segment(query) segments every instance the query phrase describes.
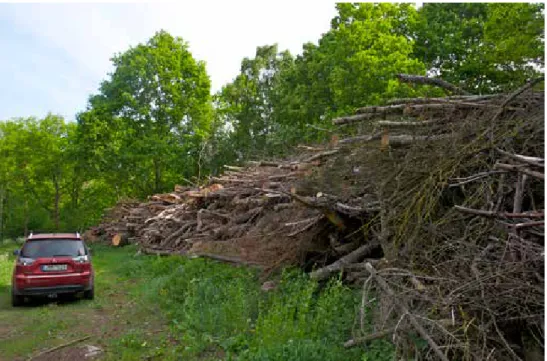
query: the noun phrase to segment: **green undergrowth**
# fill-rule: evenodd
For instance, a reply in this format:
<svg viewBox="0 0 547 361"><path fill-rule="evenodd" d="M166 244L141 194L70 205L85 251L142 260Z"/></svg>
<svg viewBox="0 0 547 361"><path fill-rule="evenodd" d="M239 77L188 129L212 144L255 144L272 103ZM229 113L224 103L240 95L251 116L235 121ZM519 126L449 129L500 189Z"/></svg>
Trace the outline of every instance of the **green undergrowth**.
<svg viewBox="0 0 547 361"><path fill-rule="evenodd" d="M268 292L261 291L258 275L254 270L232 266L204 259L188 259L181 257L161 257L139 256L130 261L125 269L127 276L137 274L149 280L143 289L141 302L159 305L171 324L171 329L176 342L164 356L177 355L176 359L239 360L265 360L334 361L371 360L363 348L345 349L342 345L351 335L359 294L336 279L325 285L318 284L297 270L286 270L282 275L275 289ZM375 360L392 360L392 347L380 342L370 345L375 352L381 349L382 357Z"/></svg>
<svg viewBox="0 0 547 361"><path fill-rule="evenodd" d="M187 360L274 361L346 361L393 360L392 345L384 340L377 340L364 347L345 349L342 344L351 337L360 297L360 291L352 289L335 279L326 284L320 284L311 280L299 270L287 270L279 277L276 288L267 292L262 291L258 273L253 269L228 265L205 259L190 259L175 256L165 257L138 255L135 247L113 248L93 245L93 258L96 274L96 298L92 301L84 300L60 304L48 303L13 309L9 304L9 286L14 259L10 252L18 245L11 243L0 245L0 313L0 325L10 326L0 330L5 340L0 339L0 360L11 360L18 356L27 356L59 344L64 340L94 334L91 343L105 348L104 361L160 360L164 361Z"/></svg>

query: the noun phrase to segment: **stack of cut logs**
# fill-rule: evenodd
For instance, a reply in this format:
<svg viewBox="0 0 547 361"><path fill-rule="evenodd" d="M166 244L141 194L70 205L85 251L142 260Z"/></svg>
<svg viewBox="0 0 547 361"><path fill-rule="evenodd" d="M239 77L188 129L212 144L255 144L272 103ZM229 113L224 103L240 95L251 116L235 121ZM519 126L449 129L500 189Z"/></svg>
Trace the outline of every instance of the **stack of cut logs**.
<svg viewBox="0 0 547 361"><path fill-rule="evenodd" d="M127 222L126 218L129 214L129 213L138 208L141 204L140 202L133 200L129 200L125 199L118 202L114 207L106 209L101 222L102 223L97 226L89 228L84 234L85 239L89 242L101 242L106 239L110 240L117 235L127 231Z"/></svg>
<svg viewBox="0 0 547 361"><path fill-rule="evenodd" d="M372 219L379 209L378 204L371 195L353 198L345 202L340 198L326 193L302 194L299 190L299 181L324 163L327 158L336 154L339 150L307 147L306 152L299 160L282 162L249 162L245 167L227 166L223 176L212 178L209 186L194 189L177 186L172 193L152 195L147 203L125 205L119 217L113 220L111 214L100 226L93 229L94 235L102 235L114 246L137 242L143 252L158 254L181 253L199 255L226 261L258 265L264 268L300 263L306 259L308 251L312 248L324 252L330 248L340 255L359 249L359 235L346 236L355 232L364 221ZM324 243L319 238L330 233L329 242L319 246L313 243ZM372 250L378 247L376 243L365 248ZM352 225L347 224L350 219L358 220ZM357 254L364 253L361 248Z"/></svg>

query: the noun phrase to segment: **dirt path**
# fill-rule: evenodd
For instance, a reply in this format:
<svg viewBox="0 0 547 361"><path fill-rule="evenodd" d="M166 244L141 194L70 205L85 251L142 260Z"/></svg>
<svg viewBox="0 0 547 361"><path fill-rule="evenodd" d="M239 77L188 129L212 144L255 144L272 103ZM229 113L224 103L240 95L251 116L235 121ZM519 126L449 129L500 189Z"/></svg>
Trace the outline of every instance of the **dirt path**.
<svg viewBox="0 0 547 361"><path fill-rule="evenodd" d="M115 360L121 354L128 353L126 349L133 349L144 344L148 345L161 342L169 338L166 323L154 305L146 304L139 296L140 287L144 287L139 279L120 275L121 266L128 255L118 251L103 250L95 255L93 260L96 272L96 298L92 302L77 298L54 300L34 300L19 308L11 308L9 286L14 261L12 257L0 257L0 361L19 361L32 359L32 361ZM45 351L83 337L87 337L83 341L42 354ZM0 246L0 254L7 254L14 246Z"/></svg>

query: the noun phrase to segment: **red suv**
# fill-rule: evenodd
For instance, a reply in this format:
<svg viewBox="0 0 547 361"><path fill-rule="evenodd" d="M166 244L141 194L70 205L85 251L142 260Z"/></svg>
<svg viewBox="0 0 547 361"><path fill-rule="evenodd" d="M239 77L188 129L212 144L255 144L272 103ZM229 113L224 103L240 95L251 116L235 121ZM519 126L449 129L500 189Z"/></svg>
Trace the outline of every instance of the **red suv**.
<svg viewBox="0 0 547 361"><path fill-rule="evenodd" d="M48 296L83 292L85 299L94 299L94 274L89 251L79 234L56 233L54 234L31 234L26 240L22 248L13 252L17 258L12 280L12 306L19 306L23 304L25 297L36 296Z"/></svg>

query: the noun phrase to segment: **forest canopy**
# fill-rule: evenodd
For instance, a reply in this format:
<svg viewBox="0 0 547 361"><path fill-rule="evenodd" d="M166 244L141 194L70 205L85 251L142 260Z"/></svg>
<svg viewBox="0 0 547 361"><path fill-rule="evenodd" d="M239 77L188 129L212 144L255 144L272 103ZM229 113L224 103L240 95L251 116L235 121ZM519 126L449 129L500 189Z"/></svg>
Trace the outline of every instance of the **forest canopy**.
<svg viewBox="0 0 547 361"><path fill-rule="evenodd" d="M184 39L160 30L148 40L112 57L113 69L72 123L53 113L41 119L32 117L0 120L0 238L21 236L29 231L82 230L97 221L105 209L123 198L144 199L148 194L172 190L175 184L199 184L206 176L218 173L223 165L286 155L292 146L326 141L333 133L332 119L366 105L381 105L394 98L443 95L443 91L425 86L416 87L396 81L399 73L436 76L474 94L486 94L512 90L544 71L544 5L528 3L426 3L418 9L412 4L372 3L336 4L337 15L331 20L331 28L314 43L302 44L302 54L293 55L274 44L257 46L255 57L242 59L239 75L213 95L205 62L195 59Z"/></svg>

